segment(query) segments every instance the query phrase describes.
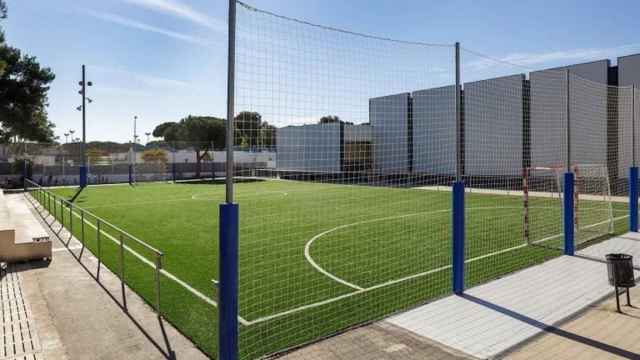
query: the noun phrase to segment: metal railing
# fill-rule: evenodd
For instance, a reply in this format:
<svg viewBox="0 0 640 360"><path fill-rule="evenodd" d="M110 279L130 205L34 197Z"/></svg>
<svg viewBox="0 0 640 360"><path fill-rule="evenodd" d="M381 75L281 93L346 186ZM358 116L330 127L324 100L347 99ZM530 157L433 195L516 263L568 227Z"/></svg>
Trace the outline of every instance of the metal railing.
<svg viewBox="0 0 640 360"><path fill-rule="evenodd" d="M77 239L82 243L80 257L87 246L87 235L86 226L95 229L96 248L94 254L98 260L97 279L99 279L101 266L105 264L103 250L103 238L107 238L118 246L118 259L116 269L112 269L120 281L122 296L122 306L127 309L125 267L125 253L129 253L147 265L154 268L154 309L158 317L162 317L161 304L161 292L160 283L162 268L162 260L164 253L113 224L89 211L78 206L61 196L55 194L31 180L25 179L25 189L28 194L27 198L49 226L63 242L68 249L74 236L74 216L80 220L80 227ZM127 240L144 249L152 255L152 260L145 257L126 244ZM67 229L70 237L64 241L60 235L61 230L65 227L65 220L68 224ZM47 222L43 211L47 211L54 219L52 223ZM61 227L56 231L53 227L55 221L59 221ZM35 200L41 207L36 206Z"/></svg>

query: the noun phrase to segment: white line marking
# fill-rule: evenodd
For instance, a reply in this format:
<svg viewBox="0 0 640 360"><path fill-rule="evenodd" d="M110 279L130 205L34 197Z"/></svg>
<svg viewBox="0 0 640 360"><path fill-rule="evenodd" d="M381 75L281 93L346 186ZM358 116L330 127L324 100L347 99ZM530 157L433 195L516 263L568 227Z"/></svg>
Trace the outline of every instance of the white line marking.
<svg viewBox="0 0 640 360"><path fill-rule="evenodd" d="M172 280L199 298L212 306L217 307L217 302L197 290L176 276L162 268L159 273ZM155 264L126 245L124 245L124 249L126 250L145 264L155 269ZM100 232L113 242L119 245L119 241L108 233L101 229ZM250 322L238 315L238 320L241 324L247 326ZM97 230L97 227L90 222L84 219L85 223L92 228ZM76 211L71 211L76 218L81 219L81 216L76 213Z"/></svg>
<svg viewBox="0 0 640 360"><path fill-rule="evenodd" d="M425 276L451 268L451 265L446 265L441 267L409 276L394 280L391 280L371 287L358 290L336 297L310 304L305 305L282 312L259 318L249 321L249 325L253 325L309 309L321 306L360 294L417 278ZM465 264L471 263L482 259L520 249L530 245L525 243L520 245L486 254L466 260ZM550 240L562 236L562 234L544 238L533 242L535 244ZM614 218L614 221L618 221L629 216L627 215ZM591 225L589 226L591 227L607 223L609 220L603 222ZM478 209L482 208L474 208Z"/></svg>
<svg viewBox="0 0 640 360"><path fill-rule="evenodd" d="M367 220L341 225L330 229L318 234L313 237L305 244L304 255L306 259L314 269L333 280L346 286L356 290L364 290L364 288L343 279L331 273L320 266L312 257L310 253L311 245L318 239L327 234L346 228L359 225L383 221L398 219L415 216L451 212L450 208L445 209L406 214ZM475 207L467 208L467 210L483 210L506 209L520 209L520 207L508 207L492 206L490 207ZM550 208L548 207L535 207L538 208Z"/></svg>

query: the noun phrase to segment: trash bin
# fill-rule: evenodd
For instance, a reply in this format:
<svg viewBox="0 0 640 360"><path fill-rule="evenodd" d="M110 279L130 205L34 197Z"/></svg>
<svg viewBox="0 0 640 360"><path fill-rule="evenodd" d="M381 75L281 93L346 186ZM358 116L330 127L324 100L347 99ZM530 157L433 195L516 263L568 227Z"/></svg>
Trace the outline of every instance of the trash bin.
<svg viewBox="0 0 640 360"><path fill-rule="evenodd" d="M631 255L619 253L614 253L612 254L607 254L606 257L608 277L609 284L615 287L617 308L618 312L621 312L619 302L619 294L618 289L619 287L626 288L627 301L627 305L631 306L630 301L629 288L636 286L633 264L633 258Z"/></svg>

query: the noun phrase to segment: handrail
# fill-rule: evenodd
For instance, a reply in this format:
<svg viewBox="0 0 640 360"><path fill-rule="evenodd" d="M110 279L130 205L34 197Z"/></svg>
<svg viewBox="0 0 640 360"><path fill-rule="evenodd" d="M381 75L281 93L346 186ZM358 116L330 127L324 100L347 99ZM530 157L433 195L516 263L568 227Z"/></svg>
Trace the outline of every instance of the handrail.
<svg viewBox="0 0 640 360"><path fill-rule="evenodd" d="M136 242L140 245L155 253L156 255L163 256L164 254L163 252L150 245L124 230L91 212L83 208L76 205L64 198L53 193L49 191L45 188L29 179L25 179L26 182L33 184L37 188L51 195L55 198L59 199L68 205L82 211L96 219L100 219L101 223L106 225L128 237L130 239Z"/></svg>
<svg viewBox="0 0 640 360"><path fill-rule="evenodd" d="M150 261L136 251L124 244L124 238L126 237L134 241L153 253L155 257L155 261L149 264L155 268L155 302L154 307L158 317L162 318L161 303L160 278L162 270L162 258L165 254L125 231L94 214L51 192L30 179L24 178L24 187L27 192L34 188L36 192L35 202L40 202L43 209L50 211L51 206L50 202L46 207L42 202L42 195L46 195L48 203L53 197L54 205L54 220L56 217L55 210L57 207L56 202L60 203L61 226L64 227L64 212L63 207L66 203L69 210L70 221L73 220L73 215L81 217L81 233L80 238L83 250L85 246L85 229L86 215L93 216L96 222L96 234L98 257L98 277L102 262L101 253L101 238L100 234L104 233L114 240L114 237L102 229L101 225L105 224L114 230L119 240L119 261L117 275L120 280L122 296L122 305L127 309L127 301L125 287L125 267L124 254L125 250L129 251L141 260L146 261ZM69 226L70 240L73 235L73 231L72 221ZM94 225L89 222L92 227Z"/></svg>

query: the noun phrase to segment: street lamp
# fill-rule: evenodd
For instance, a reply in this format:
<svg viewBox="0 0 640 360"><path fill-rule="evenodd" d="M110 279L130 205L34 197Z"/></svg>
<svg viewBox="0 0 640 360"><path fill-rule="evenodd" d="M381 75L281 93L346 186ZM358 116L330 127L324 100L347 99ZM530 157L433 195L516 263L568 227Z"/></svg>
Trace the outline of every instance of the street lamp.
<svg viewBox="0 0 640 360"><path fill-rule="evenodd" d="M145 132L145 134L147 138L146 143L148 144L150 142L150 138L151 132Z"/></svg>

